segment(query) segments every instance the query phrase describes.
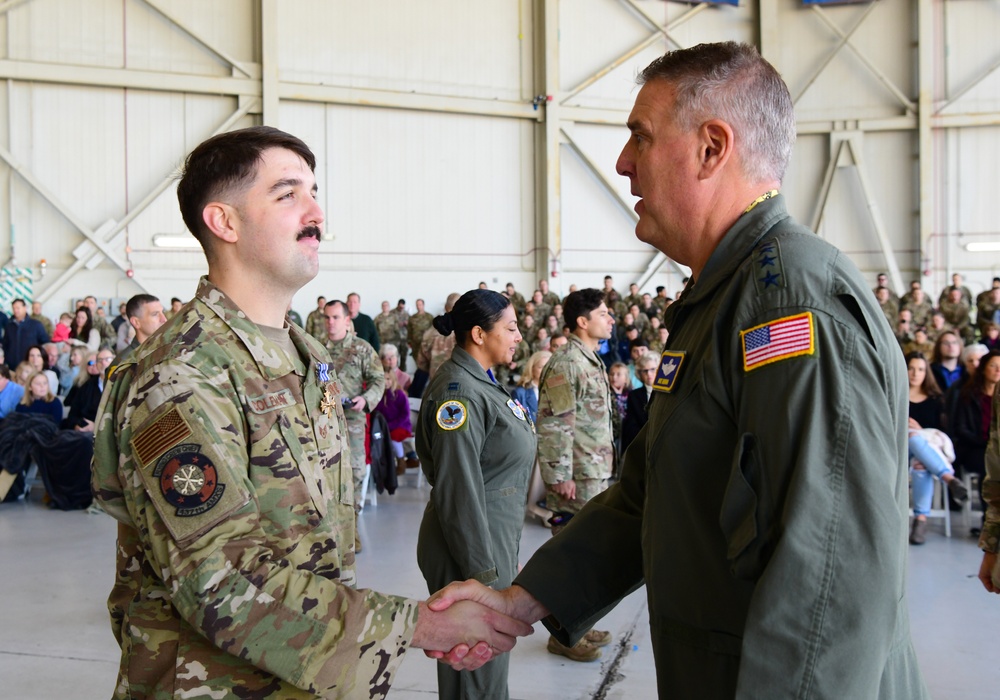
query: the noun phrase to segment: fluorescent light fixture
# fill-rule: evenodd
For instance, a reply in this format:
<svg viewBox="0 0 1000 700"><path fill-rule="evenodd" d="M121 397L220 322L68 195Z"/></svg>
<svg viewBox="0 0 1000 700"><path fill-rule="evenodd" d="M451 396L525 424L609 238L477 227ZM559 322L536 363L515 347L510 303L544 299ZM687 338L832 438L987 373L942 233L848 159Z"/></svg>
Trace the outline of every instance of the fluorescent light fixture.
<svg viewBox="0 0 1000 700"><path fill-rule="evenodd" d="M964 246L967 251L972 252L1000 252L1000 241L984 241L980 242L972 242L968 243Z"/></svg>
<svg viewBox="0 0 1000 700"><path fill-rule="evenodd" d="M195 250L200 248L198 241L191 234L154 234L153 239L153 245L156 247L174 249L190 249Z"/></svg>

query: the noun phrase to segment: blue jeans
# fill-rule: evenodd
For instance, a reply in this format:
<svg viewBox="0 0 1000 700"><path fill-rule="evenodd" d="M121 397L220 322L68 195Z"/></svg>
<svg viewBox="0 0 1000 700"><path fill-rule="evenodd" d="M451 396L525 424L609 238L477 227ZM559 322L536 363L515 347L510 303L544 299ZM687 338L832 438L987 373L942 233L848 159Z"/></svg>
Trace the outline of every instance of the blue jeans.
<svg viewBox="0 0 1000 700"><path fill-rule="evenodd" d="M915 515L926 515L930 513L933 491L933 477L941 478L944 474L954 474L954 470L942 457L938 452L929 445L924 437L918 434L910 434L908 441L908 449L910 458L915 458L924 466L923 470L910 468L914 506L913 510Z"/></svg>

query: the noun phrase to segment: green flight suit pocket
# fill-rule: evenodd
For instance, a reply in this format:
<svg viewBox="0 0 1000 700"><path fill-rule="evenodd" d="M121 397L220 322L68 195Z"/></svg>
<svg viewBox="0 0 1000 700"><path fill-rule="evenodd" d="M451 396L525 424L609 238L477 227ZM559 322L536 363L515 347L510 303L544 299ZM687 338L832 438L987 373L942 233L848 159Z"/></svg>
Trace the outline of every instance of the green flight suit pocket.
<svg viewBox="0 0 1000 700"><path fill-rule="evenodd" d="M756 437L749 433L743 435L738 441L719 516L719 523L727 544L727 555L733 575L740 579L755 580L763 570L764 564L760 556L759 529L759 510L760 500L755 485L759 483L761 471L760 458Z"/></svg>

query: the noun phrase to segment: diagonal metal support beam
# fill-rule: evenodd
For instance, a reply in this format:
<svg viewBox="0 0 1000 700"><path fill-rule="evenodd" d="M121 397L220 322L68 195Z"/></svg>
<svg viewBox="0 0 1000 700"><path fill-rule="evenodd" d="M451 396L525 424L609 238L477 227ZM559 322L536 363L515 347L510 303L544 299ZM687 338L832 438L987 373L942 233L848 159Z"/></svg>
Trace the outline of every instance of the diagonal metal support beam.
<svg viewBox="0 0 1000 700"><path fill-rule="evenodd" d="M844 45L851 49L854 54L902 105L910 113L916 113L916 105L880 70L854 45L839 26L829 18L819 6L813 5L812 9L831 30L844 40Z"/></svg>
<svg viewBox="0 0 1000 700"><path fill-rule="evenodd" d="M845 139L848 150L853 160L874 229L886 263L888 275L896 294L901 294L903 290L902 277L895 252L886 233L884 224L868 181L866 169L860 151L856 149L851 139Z"/></svg>
<svg viewBox="0 0 1000 700"><path fill-rule="evenodd" d="M841 140L836 144L836 149L831 158L826 169L823 182L820 190L816 208L811 224L811 230L818 233L820 228L828 201L835 173L839 163L845 141Z"/></svg>
<svg viewBox="0 0 1000 700"><path fill-rule="evenodd" d="M843 34L838 42L814 71L798 93L792 99L793 105L797 104L800 99L818 78L834 58L847 43L849 39L864 22L875 7L875 3L871 3L864 11L858 20L844 36Z"/></svg>
<svg viewBox="0 0 1000 700"><path fill-rule="evenodd" d="M667 40L678 48L682 48L678 42L669 36L668 32L681 25L705 9L708 5L702 4L693 7L675 20L666 26L661 26L642 9L629 0L621 0L637 11L655 31L609 63L596 71L581 82L562 95L561 102L564 104L570 99L589 87L648 47L661 39Z"/></svg>
<svg viewBox="0 0 1000 700"><path fill-rule="evenodd" d="M181 166L179 162L164 179L159 183L104 236L105 241L112 240L155 201L162 193L168 189L178 176ZM38 297L38 301L45 301L61 288L81 270L89 264L99 253L95 252L91 255L78 259L52 282L45 289ZM213 136L231 129L241 118L254 111L259 111L259 100L248 100L246 104L229 116L212 134ZM141 282L141 277L133 276L132 280L138 284L143 290L149 291Z"/></svg>
<svg viewBox="0 0 1000 700"><path fill-rule="evenodd" d="M1000 58L980 75L974 79L968 84L949 98L946 102L938 107L934 112L935 116L942 114L944 110L956 102L975 87L983 82L1000 68Z"/></svg>
<svg viewBox="0 0 1000 700"><path fill-rule="evenodd" d="M0 14L6 13L10 10L20 5L30 2L30 0L7 0L9 1L0 3Z"/></svg>
<svg viewBox="0 0 1000 700"><path fill-rule="evenodd" d="M158 0L142 0L145 4L218 57L234 68L248 77L253 77L248 68L240 61L217 47L162 6Z"/></svg>
<svg viewBox="0 0 1000 700"><path fill-rule="evenodd" d="M563 125L560 130L567 146L576 156L585 167L599 182L605 191L634 224L638 222L638 216L631 205L621 196L617 190L608 180L604 174L588 156L570 134L571 127ZM655 255L644 274L647 280L662 265L663 260L657 262ZM682 275L690 275L688 271L673 260L663 256L665 260L669 260L673 267Z"/></svg>

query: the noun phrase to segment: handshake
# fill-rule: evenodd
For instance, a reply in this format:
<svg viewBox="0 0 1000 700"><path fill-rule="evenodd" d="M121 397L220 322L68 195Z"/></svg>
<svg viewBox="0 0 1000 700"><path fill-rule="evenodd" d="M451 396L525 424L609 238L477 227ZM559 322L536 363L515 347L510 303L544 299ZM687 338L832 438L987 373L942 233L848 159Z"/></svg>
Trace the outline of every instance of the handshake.
<svg viewBox="0 0 1000 700"><path fill-rule="evenodd" d="M449 665L456 670L475 670L496 656L513 648L517 637L533 634L532 624L548 615L549 611L525 589L516 585L501 591L493 590L474 580L451 583L420 604L418 619L411 645L424 650L426 655Z"/></svg>

